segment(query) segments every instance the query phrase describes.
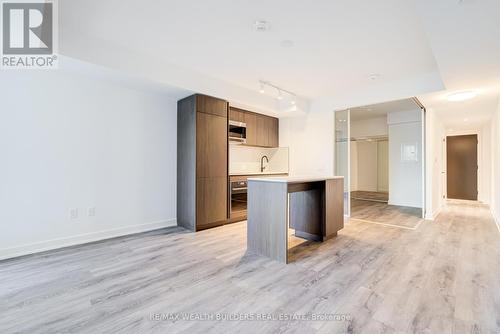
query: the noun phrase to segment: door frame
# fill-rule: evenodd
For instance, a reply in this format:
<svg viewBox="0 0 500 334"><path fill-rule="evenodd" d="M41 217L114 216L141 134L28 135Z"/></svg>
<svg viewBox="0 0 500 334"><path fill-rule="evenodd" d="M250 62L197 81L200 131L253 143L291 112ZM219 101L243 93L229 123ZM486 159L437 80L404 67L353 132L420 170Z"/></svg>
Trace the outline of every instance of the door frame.
<svg viewBox="0 0 500 334"><path fill-rule="evenodd" d="M427 177L426 169L427 163L427 159L426 155L427 151L426 146L428 144L426 138L427 133L426 114L426 107L419 101L417 97L412 97L412 99L417 106L421 109L421 148L422 170L421 168L422 204L421 217L425 220L427 207L426 205L427 193L426 181ZM345 217L350 217L351 211L351 198L350 200L351 186L350 184L351 180L351 131L350 108L342 109L334 110L333 112L334 130L335 128L335 112L347 111L347 121L348 137L347 156L348 160L347 164L348 186L348 213ZM336 160L336 155L335 134L334 136L334 152L333 156ZM336 163L334 159L334 170ZM478 190L479 188L479 182L478 184Z"/></svg>
<svg viewBox="0 0 500 334"><path fill-rule="evenodd" d="M449 133L445 133L443 143L443 160L444 172L442 173L444 189L443 187L443 196L446 201L448 199L447 188L447 137L457 136L476 135L477 137L477 164L478 168L477 173L477 202L484 202L482 190L482 182L483 174L482 170L483 166L483 159L482 144L483 146L482 138L483 140L481 131L477 130L464 130L460 131L452 131Z"/></svg>
<svg viewBox="0 0 500 334"><path fill-rule="evenodd" d="M344 177L344 181L347 185L347 214L344 210L344 218L350 218L351 212L351 197L350 199L351 187L350 183L351 177L351 140L350 112L350 108L345 109L339 109L333 111L333 132L334 130L333 139L333 175L337 175L336 167L337 161L337 144L335 131L336 127L336 112L346 112L347 116L346 120L347 124L347 172L347 181Z"/></svg>

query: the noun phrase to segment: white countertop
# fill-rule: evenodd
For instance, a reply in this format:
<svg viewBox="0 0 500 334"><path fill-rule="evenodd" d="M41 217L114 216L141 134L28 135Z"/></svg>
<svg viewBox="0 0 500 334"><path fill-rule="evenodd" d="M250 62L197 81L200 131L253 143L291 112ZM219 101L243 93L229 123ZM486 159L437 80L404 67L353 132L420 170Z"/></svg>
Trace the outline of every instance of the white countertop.
<svg viewBox="0 0 500 334"><path fill-rule="evenodd" d="M293 183L314 182L319 181L323 181L331 179L343 179L343 176L282 176L280 177L270 177L260 178L256 177L248 178L247 182L248 181L257 181L272 182Z"/></svg>
<svg viewBox="0 0 500 334"><path fill-rule="evenodd" d="M255 176L253 175L257 176L262 175L262 176L269 175L273 175L288 174L288 172L280 171L282 172L248 172L234 173L230 173L229 176Z"/></svg>

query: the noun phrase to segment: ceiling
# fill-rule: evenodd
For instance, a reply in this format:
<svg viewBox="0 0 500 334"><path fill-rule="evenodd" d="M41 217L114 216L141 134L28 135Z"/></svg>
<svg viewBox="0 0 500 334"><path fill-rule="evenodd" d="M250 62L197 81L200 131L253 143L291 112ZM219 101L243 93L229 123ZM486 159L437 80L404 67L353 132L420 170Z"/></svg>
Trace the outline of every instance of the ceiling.
<svg viewBox="0 0 500 334"><path fill-rule="evenodd" d="M447 128L452 128L456 130L475 129L487 123L497 106L500 93L500 21L498 17L500 10L500 1L494 0L442 0L438 1L430 0L418 1L418 11L423 23L429 43L439 68L446 90L420 95L419 98L426 107L439 115ZM462 102L451 102L446 99L447 95L453 92L472 89L477 90L478 96L474 99Z"/></svg>
<svg viewBox="0 0 500 334"><path fill-rule="evenodd" d="M313 2L302 0L249 1L217 0L210 1L174 0L144 2L127 0L81 0L59 2L60 52L66 56L109 67L186 91L194 91L226 98L238 105L250 107L271 114L285 116L283 105L276 100L274 91L259 95L259 80L267 80L299 96L298 107L303 112L332 110L418 96L428 108L432 107L444 117L457 109L458 105L451 105L443 99L447 92L471 87L491 90L490 102L484 101L477 107L489 111L500 90L494 88L500 77L500 25L497 18L500 2L496 0L431 0L385 0L375 1L353 0L317 0ZM253 26L255 20L267 20L270 27L268 31L258 33ZM479 118L487 117L487 111L475 110ZM293 46L283 47L283 41L292 41ZM463 105L464 112L472 112Z"/></svg>
<svg viewBox="0 0 500 334"><path fill-rule="evenodd" d="M419 110L420 108L410 97L409 99L398 100L394 101L365 106L353 108L350 109L350 121L356 121L377 118L385 116L390 112L407 111L415 110Z"/></svg>

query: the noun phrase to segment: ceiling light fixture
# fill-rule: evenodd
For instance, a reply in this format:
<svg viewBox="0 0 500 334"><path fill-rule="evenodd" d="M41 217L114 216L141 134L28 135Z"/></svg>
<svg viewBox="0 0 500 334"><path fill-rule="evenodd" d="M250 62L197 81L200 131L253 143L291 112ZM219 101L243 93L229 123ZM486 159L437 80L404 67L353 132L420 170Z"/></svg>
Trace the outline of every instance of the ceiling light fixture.
<svg viewBox="0 0 500 334"><path fill-rule="evenodd" d="M280 89L278 89L278 94L277 98L278 100L282 100L283 98L283 97L282 93Z"/></svg>
<svg viewBox="0 0 500 334"><path fill-rule="evenodd" d="M447 98L448 101L455 102L465 101L466 100L471 99L477 96L477 93L478 92L470 90L472 91L466 91L456 92L448 95Z"/></svg>
<svg viewBox="0 0 500 334"><path fill-rule="evenodd" d="M381 75L377 73L373 73L369 75L369 79L373 81L379 79Z"/></svg>
<svg viewBox="0 0 500 334"><path fill-rule="evenodd" d="M297 104L297 96L296 94L292 92L277 86L269 82L270 81L259 80L260 88L259 92L262 93L266 92L265 91L265 86L272 88L272 90L276 90L277 94L276 98L281 101L282 100L286 98L287 102L289 100L292 106Z"/></svg>
<svg viewBox="0 0 500 334"><path fill-rule="evenodd" d="M468 118L464 118L464 122L468 122Z"/></svg>

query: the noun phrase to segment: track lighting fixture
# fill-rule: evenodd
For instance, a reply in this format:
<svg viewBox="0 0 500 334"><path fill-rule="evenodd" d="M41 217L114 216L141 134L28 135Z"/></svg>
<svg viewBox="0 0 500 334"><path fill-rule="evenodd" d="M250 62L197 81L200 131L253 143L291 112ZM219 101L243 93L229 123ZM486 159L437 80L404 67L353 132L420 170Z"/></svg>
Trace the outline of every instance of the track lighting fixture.
<svg viewBox="0 0 500 334"><path fill-rule="evenodd" d="M297 103L297 95L294 93L279 87L267 81L260 80L259 82L260 86L259 92L263 94L264 92L265 94L265 86L270 87L277 91L277 95L276 98L281 101L285 99L290 101L290 105L295 106Z"/></svg>

